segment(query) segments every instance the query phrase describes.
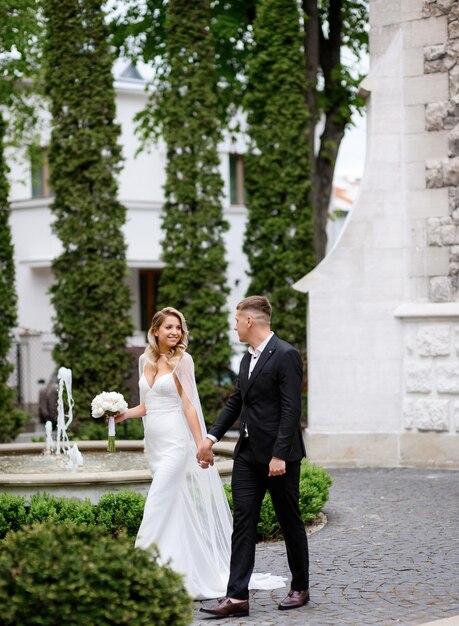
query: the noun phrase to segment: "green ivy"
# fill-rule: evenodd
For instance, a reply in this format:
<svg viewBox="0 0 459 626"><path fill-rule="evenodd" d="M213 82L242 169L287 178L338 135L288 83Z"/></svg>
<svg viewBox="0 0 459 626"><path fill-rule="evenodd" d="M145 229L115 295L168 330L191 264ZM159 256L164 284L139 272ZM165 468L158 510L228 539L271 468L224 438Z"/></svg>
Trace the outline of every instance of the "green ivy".
<svg viewBox="0 0 459 626"><path fill-rule="evenodd" d="M229 364L231 353L228 335L228 315L225 309L227 296L225 248L223 234L228 228L222 213L223 184L220 173L220 164L217 146L221 137L217 109L217 100L209 80L214 68L213 42L209 32L210 8L209 0L171 0L168 5L165 28L169 72L165 87L157 96L156 106L162 110L161 130L167 149L165 200L162 224L164 235L162 243L165 266L159 286L160 306L174 306L183 312L190 328L190 351L194 358L197 380L201 399L207 420L216 415L224 402L224 391L222 387ZM221 399L219 406L215 407L215 398Z"/></svg>
<svg viewBox="0 0 459 626"><path fill-rule="evenodd" d="M51 184L55 195L51 209L54 217L53 229L62 244L62 251L53 263L55 281L51 289L52 302L55 308L54 331L58 339L53 355L56 364L72 369L76 425L90 416L90 404L93 397L103 391L126 392L125 384L131 365L131 356L125 351L126 339L134 332L130 314L130 292L126 282L126 246L122 232L127 210L118 201L117 176L121 168L120 127L115 121L115 96L112 73L113 54L110 47L108 27L105 22L100 0L42 0L46 22L46 41L44 51L46 93L49 97L52 120L52 134L49 153Z"/></svg>
<svg viewBox="0 0 459 626"><path fill-rule="evenodd" d="M246 184L248 200L248 218L244 246L249 261L251 281L246 295L259 293L267 296L273 305L273 328L283 338L305 353L306 324L305 313L305 295L295 291L291 286L314 267L313 212L309 197L310 191L311 157L307 134L309 116L305 104L305 65L298 4L295 0L261 0L254 25L255 46L248 68L248 83L244 102L247 114L250 150L246 158Z"/></svg>
<svg viewBox="0 0 459 626"><path fill-rule="evenodd" d="M12 346L12 331L17 322L16 312L17 300L15 285L15 274L14 255L10 224L10 207L8 199L9 187L6 174L8 170L4 154L4 139L6 128L4 119L0 112L0 299L1 303L0 312L0 405L1 409L0 420L0 442L9 442L21 431L27 417L25 413L17 409L16 404L15 389L11 388L8 383L13 367L9 360L10 351Z"/></svg>

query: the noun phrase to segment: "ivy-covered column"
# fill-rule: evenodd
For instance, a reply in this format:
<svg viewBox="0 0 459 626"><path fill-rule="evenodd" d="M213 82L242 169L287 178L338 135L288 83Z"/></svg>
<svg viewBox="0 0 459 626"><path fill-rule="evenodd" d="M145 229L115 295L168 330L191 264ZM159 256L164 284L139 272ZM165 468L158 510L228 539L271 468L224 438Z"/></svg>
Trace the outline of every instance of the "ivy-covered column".
<svg viewBox="0 0 459 626"><path fill-rule="evenodd" d="M160 301L163 306L170 305L182 310L188 322L191 334L190 349L195 361L197 380L207 419L211 418L220 407L222 392L221 387L228 367L231 352L228 335L228 315L225 307L228 290L226 284L226 266L223 233L228 227L222 215L222 182L217 148L220 137L216 97L212 82L214 74L214 44L209 30L210 18L210 0L170 0L166 23L166 37L168 77L161 101L162 133L167 146L167 174L163 220L163 258L166 264L160 283Z"/></svg>
<svg viewBox="0 0 459 626"><path fill-rule="evenodd" d="M8 385L8 380L13 368L9 360L9 355L12 343L12 331L18 322L16 313L17 299L15 287L15 271L12 238L9 220L10 216L9 195L9 187L7 177L8 170L4 154L4 140L6 125L3 117L0 113L0 300L1 304L0 313L0 442L8 442L17 435L27 415L15 407L15 390Z"/></svg>
<svg viewBox="0 0 459 626"><path fill-rule="evenodd" d="M116 390L122 392L132 362L126 351L126 341L133 331L130 315L130 293L126 283L126 247L122 232L127 210L118 201L117 177L122 161L119 139L120 129L115 120L115 96L112 74L113 55L109 43L109 31L105 22L100 0L42 0L46 21L46 42L44 51L46 92L49 97L52 117L52 135L49 153L51 184L54 194L52 209L55 219L53 227L62 244L62 252L53 263L55 282L51 291L55 313L54 328L58 341L54 354L56 365L72 368L76 418L80 420L89 417L91 399L102 391Z"/></svg>
<svg viewBox="0 0 459 626"><path fill-rule="evenodd" d="M248 218L244 246L250 265L250 283L247 294L264 294L273 304L273 327L280 336L304 351L305 335L305 296L292 289L293 284L314 267L313 212L309 196L310 192L311 156L307 133L308 125L308 114L305 104L305 70L298 4L295 0L261 0L254 26L255 52L249 64L247 92L245 98L250 139L250 151L246 159L246 184L248 195Z"/></svg>

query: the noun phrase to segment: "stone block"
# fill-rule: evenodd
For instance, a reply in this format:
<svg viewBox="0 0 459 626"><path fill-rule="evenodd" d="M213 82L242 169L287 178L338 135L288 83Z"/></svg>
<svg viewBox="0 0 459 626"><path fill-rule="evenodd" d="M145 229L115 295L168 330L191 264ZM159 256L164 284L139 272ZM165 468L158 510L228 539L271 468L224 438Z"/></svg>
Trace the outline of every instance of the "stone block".
<svg viewBox="0 0 459 626"><path fill-rule="evenodd" d="M449 414L449 400L417 399L414 401L413 414L414 424L417 429L423 431L445 431L449 430L450 423Z"/></svg>
<svg viewBox="0 0 459 626"><path fill-rule="evenodd" d="M455 19L457 20L450 21L448 24L448 38L451 39L459 38L459 20Z"/></svg>
<svg viewBox="0 0 459 626"><path fill-rule="evenodd" d="M445 43L437 45L431 46L424 48L424 70L426 74L438 72L448 72L456 63L457 57L455 51L450 48Z"/></svg>
<svg viewBox="0 0 459 626"><path fill-rule="evenodd" d="M426 180L426 187L430 189L437 188L441 188L445 186L444 181L444 177L443 160L431 159L426 162L425 172Z"/></svg>
<svg viewBox="0 0 459 626"><path fill-rule="evenodd" d="M410 256L409 277L422 277L426 276L426 248L418 249L412 248L410 251Z"/></svg>
<svg viewBox="0 0 459 626"><path fill-rule="evenodd" d="M459 156L454 158L446 159L443 163L443 168L444 186L451 186L455 187L459 186Z"/></svg>
<svg viewBox="0 0 459 626"><path fill-rule="evenodd" d="M452 68L448 74L449 78L449 96L453 99L459 95L459 65L457 65ZM439 74L439 76L447 76L443 74Z"/></svg>
<svg viewBox="0 0 459 626"><path fill-rule="evenodd" d="M453 158L459 156L459 127L454 127L451 131L448 136L448 140L449 156ZM457 162L456 165L457 168Z"/></svg>
<svg viewBox="0 0 459 626"><path fill-rule="evenodd" d="M426 188L426 178L425 167L422 162L413 162L407 164L405 168L405 184L407 189L416 189L418 190ZM377 178L376 173L374 178Z"/></svg>
<svg viewBox="0 0 459 626"><path fill-rule="evenodd" d="M440 468L458 468L459 464L459 435L445 432L438 433L434 432L401 432L399 438L400 465L405 466L410 466ZM441 626L453 626L453 624L448 625L448 620L441 620Z"/></svg>
<svg viewBox="0 0 459 626"><path fill-rule="evenodd" d="M457 233L457 227L453 224L445 226L442 226L441 229L442 244L445 246L453 245L456 241Z"/></svg>
<svg viewBox="0 0 459 626"><path fill-rule="evenodd" d="M441 325L430 324L428 325L421 325L418 329L416 340L416 346L419 356L425 357L434 356L446 356L450 354L450 329L449 325L441 324Z"/></svg>
<svg viewBox="0 0 459 626"><path fill-rule="evenodd" d="M378 56L382 56L387 50L393 41L398 32L400 27L398 23L396 23L383 27L371 27L370 48L371 67L378 61ZM370 13L373 7L370 4ZM371 15L370 17L370 26L371 24Z"/></svg>
<svg viewBox="0 0 459 626"><path fill-rule="evenodd" d="M310 462L330 467L393 467L398 465L398 433L344 432L318 432L309 428L304 433L305 444Z"/></svg>
<svg viewBox="0 0 459 626"><path fill-rule="evenodd" d="M404 48L410 48L414 47L441 44L447 40L447 21L445 16L441 16L426 20L424 19L411 22L405 25L403 44Z"/></svg>
<svg viewBox="0 0 459 626"><path fill-rule="evenodd" d="M415 190L407 192L407 206L411 218L415 219L419 218L440 217L449 216L448 188L441 188L439 189Z"/></svg>
<svg viewBox="0 0 459 626"><path fill-rule="evenodd" d="M451 10L452 5L457 0L424 0L423 7L423 14L425 17L440 16L449 14Z"/></svg>
<svg viewBox="0 0 459 626"><path fill-rule="evenodd" d="M403 404L403 408L402 417L403 427L405 430L409 430L413 429L414 425L414 399L405 399Z"/></svg>
<svg viewBox="0 0 459 626"><path fill-rule="evenodd" d="M423 17L423 0L404 0L401 4L401 21L403 22L420 19Z"/></svg>
<svg viewBox="0 0 459 626"><path fill-rule="evenodd" d="M456 326L454 329L454 345L456 353L459 357L459 326Z"/></svg>
<svg viewBox="0 0 459 626"><path fill-rule="evenodd" d="M427 242L429 246L442 246L441 231L441 225L440 218L427 218Z"/></svg>
<svg viewBox="0 0 459 626"><path fill-rule="evenodd" d="M459 432L459 401L455 401L453 407L453 411L454 427L456 432Z"/></svg>
<svg viewBox="0 0 459 626"><path fill-rule="evenodd" d="M403 76L407 77L412 76L420 76L424 74L424 52L422 46L417 48L411 48L404 51L403 58Z"/></svg>
<svg viewBox="0 0 459 626"><path fill-rule="evenodd" d="M431 131L440 130L444 128L445 121L448 115L453 113L455 109L455 103L448 100L447 101L431 103L426 105L425 116L425 126L426 130Z"/></svg>
<svg viewBox="0 0 459 626"><path fill-rule="evenodd" d="M426 124L425 105L421 104L417 105L411 106L406 106L404 110L405 116L404 125L404 129L406 133L420 133L426 129Z"/></svg>
<svg viewBox="0 0 459 626"><path fill-rule="evenodd" d="M440 248L436 247L437 248L428 248L426 251L426 272L428 276L437 275L447 275L450 269L449 248L445 247Z"/></svg>
<svg viewBox="0 0 459 626"><path fill-rule="evenodd" d="M452 213L457 209L459 209L459 188L450 188L448 191L448 199L450 211ZM455 219L454 216L453 219Z"/></svg>
<svg viewBox="0 0 459 626"><path fill-rule="evenodd" d="M459 394L459 365L450 364L444 363L446 364L437 365L435 370L437 391L440 393Z"/></svg>
<svg viewBox="0 0 459 626"><path fill-rule="evenodd" d="M429 279L429 297L430 301L435 302L449 302L453 301L453 290L452 281L450 277L446 276L436 276Z"/></svg>
<svg viewBox="0 0 459 626"><path fill-rule="evenodd" d="M391 25L400 21L400 11L403 0L373 0L369 6L370 23L373 28Z"/></svg>
<svg viewBox="0 0 459 626"><path fill-rule="evenodd" d="M408 106L419 104L427 104L433 101L440 101L447 100L449 96L448 83L448 75L444 72L424 75L419 77L409 77L405 78L403 86L404 104Z"/></svg>
<svg viewBox="0 0 459 626"><path fill-rule="evenodd" d="M405 365L405 388L408 393L430 393L432 390L432 373L431 362L427 363L418 361L408 361Z"/></svg>
<svg viewBox="0 0 459 626"><path fill-rule="evenodd" d="M436 132L427 132L405 135L405 158L406 162L413 162L429 160L442 159L446 158L448 153L448 131L444 130Z"/></svg>

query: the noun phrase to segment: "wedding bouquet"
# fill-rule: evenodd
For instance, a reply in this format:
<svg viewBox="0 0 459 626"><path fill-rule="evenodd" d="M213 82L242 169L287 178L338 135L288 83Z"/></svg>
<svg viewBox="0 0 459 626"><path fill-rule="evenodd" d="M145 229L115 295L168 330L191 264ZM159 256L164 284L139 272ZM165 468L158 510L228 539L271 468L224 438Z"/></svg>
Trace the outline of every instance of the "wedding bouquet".
<svg viewBox="0 0 459 626"><path fill-rule="evenodd" d="M108 452L115 452L115 421L113 416L118 412L123 413L127 410L128 406L122 394L115 392L102 392L93 399L91 405L92 413L92 417L96 419L103 417L108 417Z"/></svg>

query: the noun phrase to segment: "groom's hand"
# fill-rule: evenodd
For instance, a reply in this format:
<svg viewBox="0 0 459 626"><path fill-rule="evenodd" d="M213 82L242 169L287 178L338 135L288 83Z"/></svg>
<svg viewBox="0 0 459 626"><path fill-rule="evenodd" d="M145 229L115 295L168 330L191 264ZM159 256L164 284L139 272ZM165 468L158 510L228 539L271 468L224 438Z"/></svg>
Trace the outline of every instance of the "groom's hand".
<svg viewBox="0 0 459 626"><path fill-rule="evenodd" d="M210 465L214 465L214 457L211 447L212 449L213 442L208 438L204 438L202 442L197 451L196 457L198 462L202 466L200 467L206 468Z"/></svg>
<svg viewBox="0 0 459 626"><path fill-rule="evenodd" d="M286 473L286 462L283 460L273 456L269 464L269 471L268 475L269 477L282 475Z"/></svg>

